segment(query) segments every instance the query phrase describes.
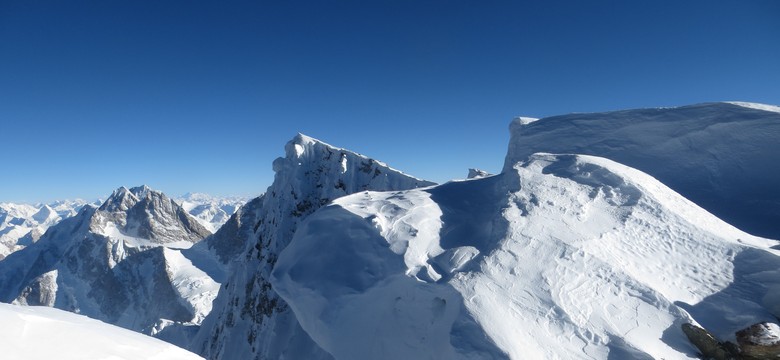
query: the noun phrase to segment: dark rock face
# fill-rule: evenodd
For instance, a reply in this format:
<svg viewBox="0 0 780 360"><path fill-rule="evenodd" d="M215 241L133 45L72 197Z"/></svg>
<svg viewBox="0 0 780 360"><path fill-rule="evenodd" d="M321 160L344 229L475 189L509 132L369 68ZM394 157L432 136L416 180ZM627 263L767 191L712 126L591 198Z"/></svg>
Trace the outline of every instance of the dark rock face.
<svg viewBox="0 0 780 360"><path fill-rule="evenodd" d="M751 359L777 359L780 355L780 333L777 332L780 328L775 324L763 322L751 326L736 333L737 341L741 350L741 355L746 358Z"/></svg>
<svg viewBox="0 0 780 360"><path fill-rule="evenodd" d="M691 342L691 343L695 345L706 359L724 360L735 359L736 357L729 351L727 346L720 342L707 331L697 326L690 324L683 324L682 329L685 334Z"/></svg>

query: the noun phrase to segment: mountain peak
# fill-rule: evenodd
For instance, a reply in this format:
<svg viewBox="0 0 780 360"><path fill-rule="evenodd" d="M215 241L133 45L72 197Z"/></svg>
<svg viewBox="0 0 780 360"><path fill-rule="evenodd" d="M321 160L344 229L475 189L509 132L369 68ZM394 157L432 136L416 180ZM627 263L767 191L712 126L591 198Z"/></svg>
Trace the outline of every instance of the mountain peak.
<svg viewBox="0 0 780 360"><path fill-rule="evenodd" d="M112 212L119 211L125 211L135 205L139 201L138 197L134 194L125 186L121 186L121 187L112 192L111 196L100 206L99 210L104 211Z"/></svg>
<svg viewBox="0 0 780 360"><path fill-rule="evenodd" d="M108 235L118 231L123 235L150 241L159 244L181 244L197 242L211 233L186 212L182 207L169 198L163 193L152 189L145 185L129 188L123 186L114 191L99 209L100 215L94 219L93 224L95 231Z"/></svg>
<svg viewBox="0 0 780 360"><path fill-rule="evenodd" d="M153 190L148 186L146 185L142 185L140 186L134 187L128 190L139 198L143 198L147 196L150 192L158 192Z"/></svg>

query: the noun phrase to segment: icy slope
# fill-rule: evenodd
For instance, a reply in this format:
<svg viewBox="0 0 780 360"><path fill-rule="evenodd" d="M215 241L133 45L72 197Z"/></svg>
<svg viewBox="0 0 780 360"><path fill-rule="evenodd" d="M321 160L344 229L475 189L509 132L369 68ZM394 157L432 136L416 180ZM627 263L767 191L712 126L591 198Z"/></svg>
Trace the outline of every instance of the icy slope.
<svg viewBox="0 0 780 360"><path fill-rule="evenodd" d="M214 303L214 311L207 317L189 349L210 359L277 359L281 358L298 359L330 358L302 330L286 303L277 296L269 281L270 274L280 251L287 246L301 220L322 206L339 197L364 190L392 190L409 189L433 184L409 176L367 157L329 145L304 135L298 135L285 145L285 157L276 159L273 164L275 179L264 195L248 204L213 237L223 244L227 253L234 251L234 244L245 244L244 251L233 264L229 276L223 284Z"/></svg>
<svg viewBox="0 0 780 360"><path fill-rule="evenodd" d="M137 359L154 360L172 360L203 359L196 355L156 339L103 323L83 316L45 307L23 307L0 303L0 357L9 360L48 360L52 359L69 360Z"/></svg>
<svg viewBox="0 0 780 360"><path fill-rule="evenodd" d="M538 120L519 119L511 124L510 151L505 163L505 170L535 152L587 154L605 157L646 172L681 194L727 222L754 235L780 239L780 176L780 113L773 106L747 103L710 103L675 108L630 110L602 113L562 115Z"/></svg>
<svg viewBox="0 0 780 360"><path fill-rule="evenodd" d="M733 339L735 331L762 320L773 322L780 313L780 260L771 240L751 236L722 221L644 173L606 159L588 156L536 154L495 176L447 184L427 189L390 192L365 192L341 198L306 219L278 260L272 278L273 287L290 305L305 331L327 352L340 359L458 358L471 359L507 358L520 359L675 359L693 357L696 351L681 332L681 323L698 322L722 339Z"/></svg>
<svg viewBox="0 0 780 360"><path fill-rule="evenodd" d="M211 305L220 285L179 252L210 233L164 194L143 186L130 189L123 187L117 190L98 208L87 206L80 213L53 226L35 243L10 255L0 262L0 301L29 305L44 305L75 312L113 324L148 334L157 334L170 324L192 333L211 309Z"/></svg>
<svg viewBox="0 0 780 360"><path fill-rule="evenodd" d="M217 231L236 211L242 205L250 199L239 197L218 197L200 193L188 193L174 200L179 204L203 226L213 233Z"/></svg>

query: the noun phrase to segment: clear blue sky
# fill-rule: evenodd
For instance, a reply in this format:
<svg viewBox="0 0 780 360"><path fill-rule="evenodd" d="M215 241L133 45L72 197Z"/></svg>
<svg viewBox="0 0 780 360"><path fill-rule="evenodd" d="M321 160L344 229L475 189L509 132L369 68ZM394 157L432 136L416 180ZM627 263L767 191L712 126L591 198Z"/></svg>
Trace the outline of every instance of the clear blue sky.
<svg viewBox="0 0 780 360"><path fill-rule="evenodd" d="M283 154L283 144L298 132L371 156L416 176L440 182L465 176L468 166L497 172L501 167L508 138L507 125L515 115L540 117L565 113L676 105L710 101L737 100L779 104L780 96L780 1L427 1L423 0L353 1L18 1L0 1L0 140L4 151L0 168L0 201L46 201L56 199L106 197L116 186L146 184L176 196L190 190L218 194L259 194L272 182L271 160Z"/></svg>

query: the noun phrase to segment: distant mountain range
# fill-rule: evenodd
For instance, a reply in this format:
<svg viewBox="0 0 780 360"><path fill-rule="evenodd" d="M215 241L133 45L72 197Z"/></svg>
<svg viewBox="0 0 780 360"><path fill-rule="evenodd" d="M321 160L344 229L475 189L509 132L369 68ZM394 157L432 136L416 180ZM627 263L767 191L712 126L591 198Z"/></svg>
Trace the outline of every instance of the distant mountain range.
<svg viewBox="0 0 780 360"><path fill-rule="evenodd" d="M274 160L275 180L262 196L246 201L190 194L175 200L148 187L120 188L98 206L82 203L66 217L53 206L6 206L0 216L6 234L26 233L7 243L7 255L0 263L0 300L22 305L45 305L82 314L169 341L210 359L373 359L428 358L464 359L553 358L633 359L752 356L780 347L780 245L780 178L780 107L749 103L710 103L682 107L566 115L541 119L517 118L510 126L511 138L503 170L497 175L471 169L468 178L439 185L400 172L379 161L300 134L285 145L285 156Z"/></svg>

